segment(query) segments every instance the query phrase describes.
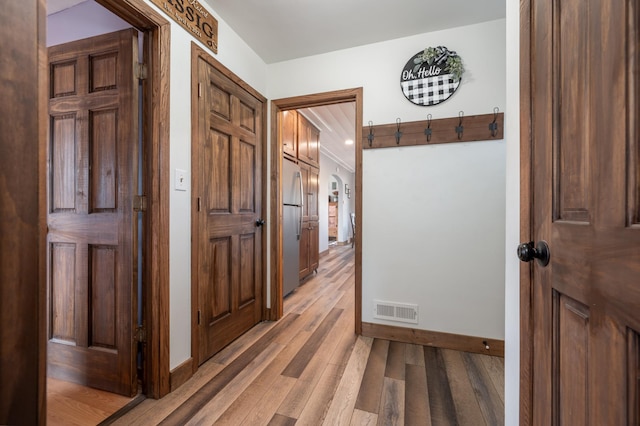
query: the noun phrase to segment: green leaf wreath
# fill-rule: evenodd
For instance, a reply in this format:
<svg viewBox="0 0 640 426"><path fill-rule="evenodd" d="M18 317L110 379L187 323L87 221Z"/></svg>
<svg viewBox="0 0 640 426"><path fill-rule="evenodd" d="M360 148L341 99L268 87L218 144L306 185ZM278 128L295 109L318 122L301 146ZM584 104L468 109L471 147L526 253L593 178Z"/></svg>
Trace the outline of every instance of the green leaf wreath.
<svg viewBox="0 0 640 426"><path fill-rule="evenodd" d="M445 67L454 78L454 81L458 82L464 72L464 67L461 58L454 51L450 51L445 47L440 46L436 47L429 47L424 49L423 53L414 59L414 64L416 64L413 70L415 74L425 63L429 66L436 65Z"/></svg>

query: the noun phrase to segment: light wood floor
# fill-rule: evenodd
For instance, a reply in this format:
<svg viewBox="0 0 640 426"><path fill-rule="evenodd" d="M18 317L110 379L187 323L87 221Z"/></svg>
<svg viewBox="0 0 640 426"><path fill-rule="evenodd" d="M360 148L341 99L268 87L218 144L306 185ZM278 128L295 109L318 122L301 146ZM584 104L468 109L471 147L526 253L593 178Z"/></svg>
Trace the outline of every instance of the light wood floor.
<svg viewBox="0 0 640 426"><path fill-rule="evenodd" d="M500 358L355 336L354 331L354 284L353 249L349 246L337 246L321 259L318 274L285 299L285 316L276 323L261 323L201 366L195 376L174 392L159 400L147 399L112 423L118 425L205 425L212 424L241 425L374 425L502 425L504 407L503 362Z"/></svg>
<svg viewBox="0 0 640 426"><path fill-rule="evenodd" d="M74 426L97 425L133 400L131 398L51 378L47 378L47 426Z"/></svg>

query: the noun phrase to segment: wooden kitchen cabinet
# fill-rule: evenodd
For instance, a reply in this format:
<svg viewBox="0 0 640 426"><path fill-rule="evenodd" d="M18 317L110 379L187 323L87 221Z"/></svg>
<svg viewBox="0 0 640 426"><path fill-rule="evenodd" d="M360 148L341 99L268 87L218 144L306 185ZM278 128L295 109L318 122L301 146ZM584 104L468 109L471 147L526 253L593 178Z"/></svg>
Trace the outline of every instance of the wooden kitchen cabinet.
<svg viewBox="0 0 640 426"><path fill-rule="evenodd" d="M309 223L309 256L310 270L318 272L317 271L319 264L319 221L313 221Z"/></svg>
<svg viewBox="0 0 640 426"><path fill-rule="evenodd" d="M297 163L300 169L303 187L302 231L299 243L299 275L302 280L318 268L319 262L319 204L318 200L319 188L319 161L320 131L308 120L294 109L281 112L280 133L284 157L292 160Z"/></svg>
<svg viewBox="0 0 640 426"><path fill-rule="evenodd" d="M319 169L303 163L299 163L303 187L304 204L303 205L303 221L318 221L319 219L318 203L319 183Z"/></svg>
<svg viewBox="0 0 640 426"><path fill-rule="evenodd" d="M298 114L294 109L289 111L283 111L281 117L282 118L281 125L281 136L284 154L293 158L297 158L298 154L298 147L297 128Z"/></svg>
<svg viewBox="0 0 640 426"><path fill-rule="evenodd" d="M298 113L298 159L306 163L319 168L319 161L320 131L303 116Z"/></svg>
<svg viewBox="0 0 640 426"><path fill-rule="evenodd" d="M315 221L308 221L310 222L303 223L300 241L299 262L300 266L299 273L299 278L302 279L316 271L319 265L319 222Z"/></svg>
<svg viewBox="0 0 640 426"><path fill-rule="evenodd" d="M319 167L319 163L320 131L302 115L295 110L282 111L281 120L281 137L283 148L283 154L293 159L297 159L305 163L315 167Z"/></svg>
<svg viewBox="0 0 640 426"><path fill-rule="evenodd" d="M319 218L318 211L319 169L301 162L299 163L302 179L304 200L302 222L302 230L300 242L300 263L299 274L301 279L306 277L319 267Z"/></svg>

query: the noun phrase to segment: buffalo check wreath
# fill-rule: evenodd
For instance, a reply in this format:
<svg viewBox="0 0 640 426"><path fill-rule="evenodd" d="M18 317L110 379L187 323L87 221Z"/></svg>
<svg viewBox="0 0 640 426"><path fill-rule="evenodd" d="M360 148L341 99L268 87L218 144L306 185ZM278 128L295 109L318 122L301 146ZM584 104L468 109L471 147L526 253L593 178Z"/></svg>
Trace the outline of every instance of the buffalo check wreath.
<svg viewBox="0 0 640 426"><path fill-rule="evenodd" d="M448 99L459 87L464 70L461 59L456 53L443 46L427 48L413 56L407 63L403 69L400 82L403 94L408 100L417 105L426 106L436 105Z"/></svg>

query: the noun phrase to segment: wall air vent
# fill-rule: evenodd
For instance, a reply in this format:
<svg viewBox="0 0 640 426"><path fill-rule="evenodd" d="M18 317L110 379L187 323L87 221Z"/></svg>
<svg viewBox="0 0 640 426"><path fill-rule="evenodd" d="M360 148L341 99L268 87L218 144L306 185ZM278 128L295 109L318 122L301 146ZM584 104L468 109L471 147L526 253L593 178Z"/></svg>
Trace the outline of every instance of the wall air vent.
<svg viewBox="0 0 640 426"><path fill-rule="evenodd" d="M399 303L374 300L374 318L402 322L418 324L418 305L410 304L403 304Z"/></svg>

